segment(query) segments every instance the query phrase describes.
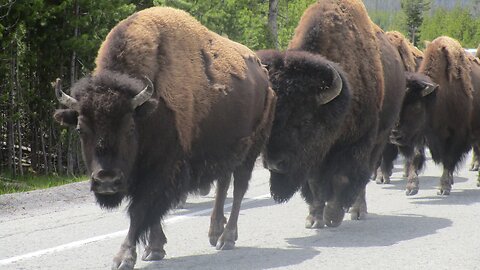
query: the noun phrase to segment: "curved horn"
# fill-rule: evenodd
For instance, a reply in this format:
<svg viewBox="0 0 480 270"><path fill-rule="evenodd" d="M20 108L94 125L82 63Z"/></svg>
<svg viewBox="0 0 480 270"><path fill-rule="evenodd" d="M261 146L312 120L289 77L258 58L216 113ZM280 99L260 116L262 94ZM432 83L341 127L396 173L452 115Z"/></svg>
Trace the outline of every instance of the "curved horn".
<svg viewBox="0 0 480 270"><path fill-rule="evenodd" d="M152 81L146 76L144 76L147 81L147 84L145 88L139 93L134 97L131 104L133 109L134 109L139 106L146 102L153 94L154 90L154 86Z"/></svg>
<svg viewBox="0 0 480 270"><path fill-rule="evenodd" d="M421 92L421 96L424 97L434 92L434 91L438 86L438 84L433 83L429 83L425 82L425 87Z"/></svg>
<svg viewBox="0 0 480 270"><path fill-rule="evenodd" d="M343 84L342 80L338 72L334 67L329 64L327 64L328 68L332 71L333 78L329 87L318 93L316 98L318 103L321 105L323 105L331 101L340 94L341 90L342 90Z"/></svg>
<svg viewBox="0 0 480 270"><path fill-rule="evenodd" d="M76 110L78 109L78 101L74 98L68 95L61 90L61 79L57 78L55 84L55 93L57 98L60 103L68 107L69 108Z"/></svg>

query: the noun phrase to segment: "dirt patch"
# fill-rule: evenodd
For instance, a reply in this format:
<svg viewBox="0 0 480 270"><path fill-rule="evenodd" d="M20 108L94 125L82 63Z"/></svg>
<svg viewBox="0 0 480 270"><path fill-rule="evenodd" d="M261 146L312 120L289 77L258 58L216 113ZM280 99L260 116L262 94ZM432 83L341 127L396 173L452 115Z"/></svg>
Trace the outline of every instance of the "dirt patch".
<svg viewBox="0 0 480 270"><path fill-rule="evenodd" d="M77 203L94 202L94 197L89 189L89 181L83 181L81 182L74 183L41 190L37 190L25 192L0 195L0 221L12 218L12 216L31 216L53 212L63 209Z"/></svg>

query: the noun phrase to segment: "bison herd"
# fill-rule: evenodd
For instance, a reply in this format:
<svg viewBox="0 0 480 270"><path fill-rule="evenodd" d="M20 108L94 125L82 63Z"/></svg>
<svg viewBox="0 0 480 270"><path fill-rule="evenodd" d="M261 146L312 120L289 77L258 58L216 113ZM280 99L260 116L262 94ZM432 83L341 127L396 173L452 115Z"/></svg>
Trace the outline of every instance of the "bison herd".
<svg viewBox="0 0 480 270"><path fill-rule="evenodd" d="M57 110L53 117L60 123L76 127L81 141L83 157L91 178L91 189L101 207L115 208L125 199L129 200L130 227L127 236L113 260L113 269L133 269L136 261L136 245L141 240L146 244L142 260L161 260L165 255L164 245L167 241L161 225L162 218L188 194L207 188L216 180L216 197L208 236L210 243L218 249L233 249L238 236L237 222L241 205L257 157L261 154L264 166L270 171L271 195L276 202L286 202L299 190L309 207L306 228L339 227L347 210L353 219L362 219L367 213L365 187L372 175L377 183L389 183L394 160L399 152L405 157L406 194L415 195L419 188L418 175L425 161L424 149L428 146L434 161L443 165L439 194L449 195L453 181L453 173L459 162L472 147L478 150L480 145L480 60L465 53L458 42L448 37L440 37L432 41L422 53L400 33L383 31L371 21L362 2L355 0L319 0L305 11L286 51L262 50L257 52L208 30L186 12L170 8L155 7L138 12L125 19L112 29L99 50L93 74L80 80L72 87L69 95L62 91L59 78L55 88L57 99L67 108ZM228 221L224 215L224 202L233 175L233 205Z"/></svg>

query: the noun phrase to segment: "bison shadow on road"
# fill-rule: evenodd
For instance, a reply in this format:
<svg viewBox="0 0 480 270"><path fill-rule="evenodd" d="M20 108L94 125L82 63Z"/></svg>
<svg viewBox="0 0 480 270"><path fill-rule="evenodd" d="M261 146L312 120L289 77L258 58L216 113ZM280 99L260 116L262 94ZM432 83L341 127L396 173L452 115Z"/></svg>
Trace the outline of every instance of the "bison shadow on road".
<svg viewBox="0 0 480 270"><path fill-rule="evenodd" d="M420 186L419 194L424 190L430 192L430 190L435 189L440 185L440 176L419 176L419 188ZM407 182L406 178L395 176L391 178L391 183L383 185L383 188L387 189L398 190L405 190ZM469 179L464 177L458 176L454 176L454 183L463 183L469 181ZM452 186L452 192L455 188L455 185ZM376 184L375 182L371 181L370 184Z"/></svg>
<svg viewBox="0 0 480 270"><path fill-rule="evenodd" d="M448 227L452 225L452 221L448 219L431 217L420 215L397 215L393 216L387 215L383 215L369 214L367 220L361 221L345 221L340 227L334 228L330 228L318 229L316 234L312 236L296 238L288 238L287 242L293 246L305 248L312 247L374 247L391 246L400 242L422 237L437 233L438 230Z"/></svg>
<svg viewBox="0 0 480 270"><path fill-rule="evenodd" d="M195 203L187 203L184 209L179 209L172 211L171 215L184 215L193 213L213 208L215 197L211 195L211 200ZM245 210L255 208L265 207L272 206L277 204L273 199L269 197L269 198L256 199L252 201L245 201L249 198L245 198L242 203L240 214L242 214L242 210ZM229 213L233 199L230 197L228 197L225 202L225 212ZM209 211L202 214L196 216L210 216L211 212Z"/></svg>
<svg viewBox="0 0 480 270"><path fill-rule="evenodd" d="M426 205L470 205L475 204L480 202L480 189L460 189L456 190L454 185L451 192L450 196L443 196L435 195L431 196L413 197L410 198L411 202L415 204Z"/></svg>
<svg viewBox="0 0 480 270"><path fill-rule="evenodd" d="M304 261L311 259L321 253L311 247L295 247L284 249L268 248L238 247L231 251L218 252L213 254L205 254L171 258L158 262L153 262L140 269L144 270L167 269L190 269L201 270L220 269L224 270L235 269L241 269L258 270L283 267L300 264Z"/></svg>

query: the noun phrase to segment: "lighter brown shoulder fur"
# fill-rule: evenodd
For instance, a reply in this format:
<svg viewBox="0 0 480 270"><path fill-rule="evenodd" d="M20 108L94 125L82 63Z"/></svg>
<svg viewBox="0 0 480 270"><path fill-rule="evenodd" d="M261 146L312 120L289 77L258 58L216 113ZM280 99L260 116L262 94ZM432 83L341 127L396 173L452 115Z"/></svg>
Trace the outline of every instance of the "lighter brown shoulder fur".
<svg viewBox="0 0 480 270"><path fill-rule="evenodd" d="M447 76L446 78L449 83L455 80L460 80L463 86L462 88L468 96L472 96L473 87L471 81L470 73L471 69L469 61L465 51L459 42L449 37L441 36L432 41L425 50L424 59L419 71L428 76L438 83L445 79L445 73Z"/></svg>
<svg viewBox="0 0 480 270"><path fill-rule="evenodd" d="M247 75L247 66L245 59L256 58L255 54L246 47L210 31L185 11L164 7L154 7L137 12L121 22L111 30L101 47L97 56L95 73L105 69L113 70L140 78L146 75L154 81L157 95L163 98L167 106L174 112L177 129L181 145L186 151L190 150L192 140L197 136L199 123L207 116L212 104L231 88L233 78L245 79Z"/></svg>
<svg viewBox="0 0 480 270"><path fill-rule="evenodd" d="M407 40L403 34L397 31L390 31L386 33L386 34L391 44L396 47L402 59L402 61L406 71L411 72L415 72L417 68L415 58L423 58L423 52L421 51Z"/></svg>
<svg viewBox="0 0 480 270"><path fill-rule="evenodd" d="M357 0L320 0L307 8L302 17L296 29L295 34L289 45L289 49L299 49L321 54L328 59L339 64L346 72L350 82L355 88L357 98L367 102L373 97L375 97L371 104L376 103L379 109L383 101L384 88L383 73L383 67L381 61L379 48L373 27L374 23L370 19L362 2Z"/></svg>

